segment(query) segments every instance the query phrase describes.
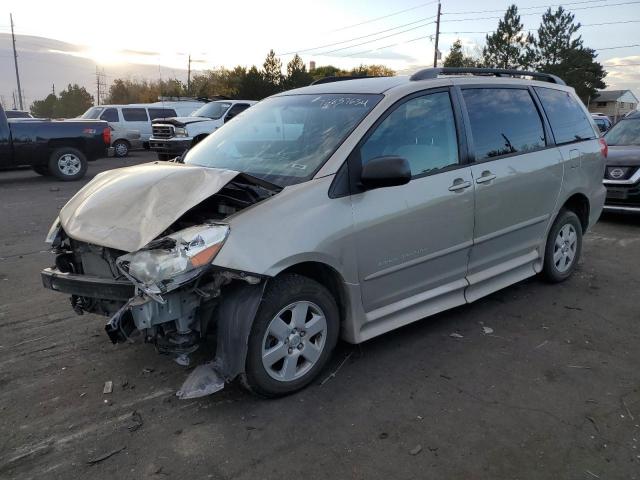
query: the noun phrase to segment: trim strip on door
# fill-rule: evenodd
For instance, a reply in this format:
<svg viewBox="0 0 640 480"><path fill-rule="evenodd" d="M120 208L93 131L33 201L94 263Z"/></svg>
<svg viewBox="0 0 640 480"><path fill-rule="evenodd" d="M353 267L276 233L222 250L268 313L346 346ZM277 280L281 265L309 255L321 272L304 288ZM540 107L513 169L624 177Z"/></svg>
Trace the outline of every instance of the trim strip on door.
<svg viewBox="0 0 640 480"><path fill-rule="evenodd" d="M364 277L364 281L366 281L381 277L398 271L407 268L417 265L421 263L435 259L464 249L472 246L473 242L471 240L454 246L434 252L430 254L396 265L375 272Z"/></svg>
<svg viewBox="0 0 640 480"><path fill-rule="evenodd" d="M474 244L478 244L498 237L515 231L530 226L546 221L550 216L550 214L546 214L541 216L519 223L491 233L477 238L474 240Z"/></svg>

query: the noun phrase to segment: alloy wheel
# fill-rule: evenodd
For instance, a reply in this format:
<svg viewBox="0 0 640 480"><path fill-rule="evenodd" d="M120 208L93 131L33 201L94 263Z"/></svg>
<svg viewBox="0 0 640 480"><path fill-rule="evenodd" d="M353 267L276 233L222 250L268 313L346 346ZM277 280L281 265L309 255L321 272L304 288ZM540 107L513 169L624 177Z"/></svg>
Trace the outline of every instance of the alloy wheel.
<svg viewBox="0 0 640 480"><path fill-rule="evenodd" d="M577 240L577 233L573 225L568 223L566 224L559 230L555 240L554 247L553 261L556 268L560 273L566 272L573 264L576 254L578 245Z"/></svg>
<svg viewBox="0 0 640 480"><path fill-rule="evenodd" d="M67 176L71 176L75 175L79 173L81 169L81 161L75 154L67 153L60 156L57 163L59 171Z"/></svg>

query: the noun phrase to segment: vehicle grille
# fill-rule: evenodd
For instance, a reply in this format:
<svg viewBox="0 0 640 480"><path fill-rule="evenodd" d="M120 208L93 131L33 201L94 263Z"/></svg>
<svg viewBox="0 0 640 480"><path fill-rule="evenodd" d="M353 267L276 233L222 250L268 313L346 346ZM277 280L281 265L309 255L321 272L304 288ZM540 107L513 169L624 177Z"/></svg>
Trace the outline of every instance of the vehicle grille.
<svg viewBox="0 0 640 480"><path fill-rule="evenodd" d="M172 138L174 135L174 127L171 125L159 124L152 126L152 136L155 138Z"/></svg>

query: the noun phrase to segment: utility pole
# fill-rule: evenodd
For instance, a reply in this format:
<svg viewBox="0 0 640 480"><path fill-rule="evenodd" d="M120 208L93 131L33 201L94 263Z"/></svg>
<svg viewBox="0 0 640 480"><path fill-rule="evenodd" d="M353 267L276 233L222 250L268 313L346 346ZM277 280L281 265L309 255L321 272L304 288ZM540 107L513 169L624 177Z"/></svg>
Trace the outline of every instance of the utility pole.
<svg viewBox="0 0 640 480"><path fill-rule="evenodd" d="M436 25L435 44L434 61L434 65L433 63L434 68L437 67L438 58L439 54L438 46L439 46L440 25L441 11L441 4L439 0L438 5Z"/></svg>
<svg viewBox="0 0 640 480"><path fill-rule="evenodd" d="M187 88L187 96L191 95L190 94L190 90L191 72L191 56L189 53L188 60L188 69Z"/></svg>
<svg viewBox="0 0 640 480"><path fill-rule="evenodd" d="M102 96L104 96L106 92L106 83L104 79L105 75L104 70L100 71L96 64L96 86L97 92L96 101L96 105L100 105L102 100Z"/></svg>
<svg viewBox="0 0 640 480"><path fill-rule="evenodd" d="M55 97L55 84L52 84L52 93Z"/></svg>
<svg viewBox="0 0 640 480"><path fill-rule="evenodd" d="M23 110L23 100L19 74L17 56L15 39L14 30L14 25L11 12L10 14L10 21L12 38L14 59L16 77L20 110Z"/></svg>
<svg viewBox="0 0 640 480"><path fill-rule="evenodd" d="M16 90L12 91L13 103L13 110L17 110L16 99L16 95L15 91Z"/></svg>

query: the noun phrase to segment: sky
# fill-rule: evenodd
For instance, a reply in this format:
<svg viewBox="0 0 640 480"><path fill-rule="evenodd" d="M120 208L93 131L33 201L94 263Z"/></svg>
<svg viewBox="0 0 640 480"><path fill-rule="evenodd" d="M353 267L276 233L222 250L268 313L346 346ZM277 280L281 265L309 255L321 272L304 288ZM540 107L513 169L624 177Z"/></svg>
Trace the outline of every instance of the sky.
<svg viewBox="0 0 640 480"><path fill-rule="evenodd" d="M36 49L47 56L47 62L61 64L72 59L81 59L86 70L79 83L91 83L91 73L96 65L105 70L107 81L124 73L132 77L184 76L188 57L191 53L193 70L224 66L261 64L272 47L285 64L297 51L307 63L313 59L317 65L330 64L347 69L363 63L382 63L400 72L408 72L433 63L436 1L412 0L346 0L198 1L181 2L158 0L151 2L112 0L104 4L79 1L21 0L0 6L0 73L6 84L0 84L0 95L11 95L9 79L14 76L9 35L9 6L13 14L19 55L24 57ZM640 97L640 0L577 0L562 3L585 26L580 30L586 46L598 49L599 58L610 73L606 80L611 88L631 88ZM470 52L483 46L485 33L494 30L510 2L506 0L443 0L440 49L445 55L454 39L459 38ZM535 30L539 24L541 15L552 0L522 0L517 2L525 28ZM39 69L25 64L24 71L36 76L29 81L32 97L51 90L44 63ZM34 37L61 41L52 42Z"/></svg>

